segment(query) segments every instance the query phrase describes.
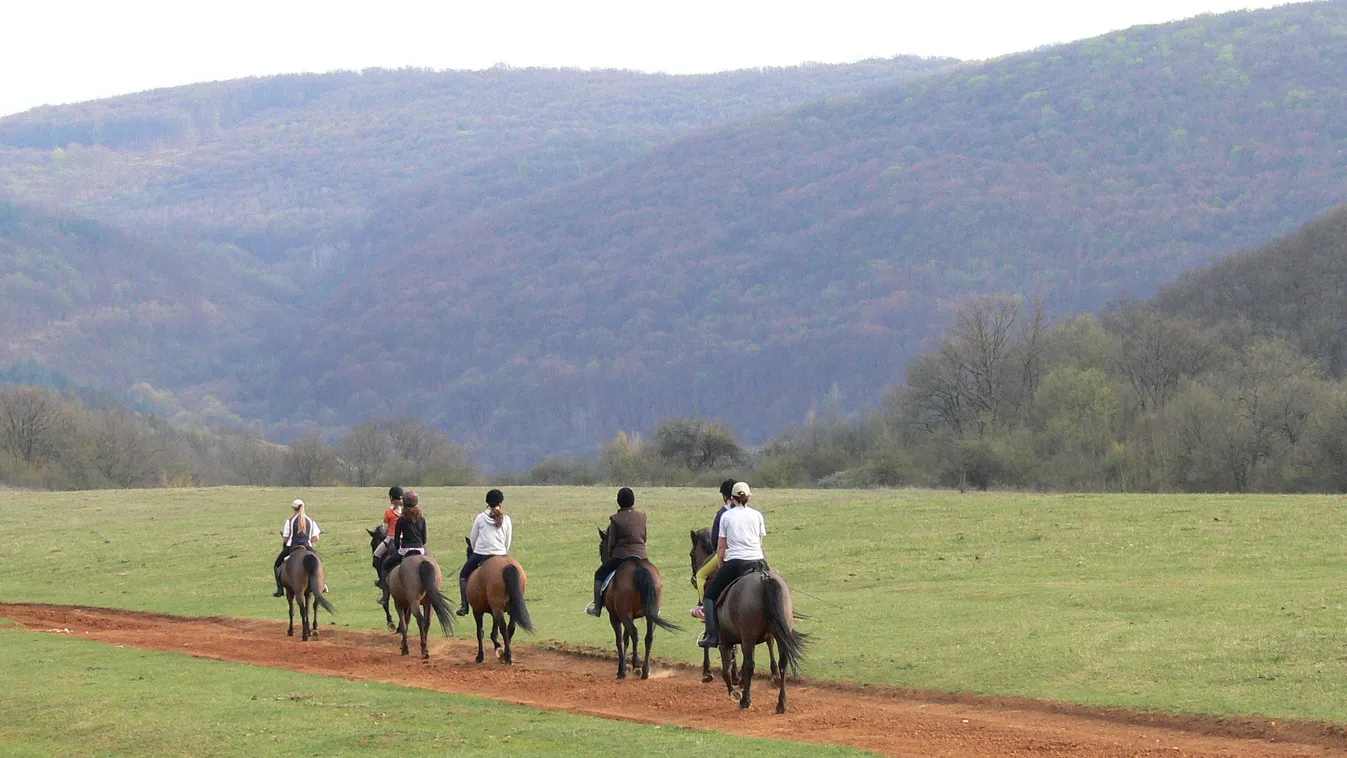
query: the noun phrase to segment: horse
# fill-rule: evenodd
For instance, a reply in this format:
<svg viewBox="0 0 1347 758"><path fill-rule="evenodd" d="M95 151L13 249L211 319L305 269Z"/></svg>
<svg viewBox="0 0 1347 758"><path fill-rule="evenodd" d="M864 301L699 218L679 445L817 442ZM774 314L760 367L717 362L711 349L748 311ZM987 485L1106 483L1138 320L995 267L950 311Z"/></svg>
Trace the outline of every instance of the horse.
<svg viewBox="0 0 1347 758"><path fill-rule="evenodd" d="M440 590L442 577L439 566L431 556L412 553L405 556L401 563L392 570L386 578L387 589L380 602L384 609L389 629L401 635L401 655L408 655L408 630L412 615L417 619L422 659L428 659L428 635L432 613L439 621L445 635L452 633L452 614L447 602ZM388 610L388 599L391 595L399 617L399 622L395 628Z"/></svg>
<svg viewBox="0 0 1347 758"><path fill-rule="evenodd" d="M808 637L793 628L793 609L789 588L784 579L772 570L758 570L741 577L722 592L717 602L717 621L722 662L722 677L732 698L737 698L741 709L750 708L755 646L759 643L774 639L779 649L781 663L776 714L786 713L786 668L799 677L799 665ZM731 675L731 663L736 643L742 647L744 660L740 680L742 692L737 694Z"/></svg>
<svg viewBox="0 0 1347 758"><path fill-rule="evenodd" d="M642 679L649 679L650 657L655 625L670 631L683 631L680 627L661 618L659 613L662 591L662 583L658 569L649 561L642 558L623 561L615 571L604 594L604 606L607 610L615 636L618 655L618 680L625 679L627 674L626 647L631 645L631 669L640 665ZM645 653L643 663L639 657L639 643L634 619L646 618ZM599 549L601 562L609 560L606 531L599 529L600 542Z"/></svg>
<svg viewBox="0 0 1347 758"><path fill-rule="evenodd" d="M335 609L322 594L325 579L321 559L315 551L306 547L296 547L285 560L281 568L281 581L289 607L289 627L286 636L294 636L295 600L299 601L302 626L302 641L307 641L311 636L318 637L318 609L320 605L330 613L335 614ZM310 622L310 595L313 599L312 614L312 626Z"/></svg>
<svg viewBox="0 0 1347 758"><path fill-rule="evenodd" d="M497 657L506 665L512 665L511 642L517 625L530 633L535 633L525 602L527 575L517 560L508 556L492 556L479 565L469 577L467 587L467 600L475 618L477 638L477 663L484 662L483 633L483 616L489 613L492 618L491 640ZM473 553L471 541L465 536L468 557ZM503 654L500 638L503 629L504 643ZM507 611L509 615L508 625L504 616Z"/></svg>
<svg viewBox="0 0 1347 758"><path fill-rule="evenodd" d="M691 531L691 542L690 557L692 569L691 582L693 587L697 588L697 573L715 554L717 547L711 544L711 531L708 527L703 529ZM778 666L775 641L769 638L766 643L770 662L770 681L775 685L782 674ZM703 648L703 660L702 683L714 681L710 666L710 648ZM731 649L730 664L731 679L737 684L740 680L736 652Z"/></svg>
<svg viewBox="0 0 1347 758"><path fill-rule="evenodd" d="M374 555L374 551L384 542L388 535L387 531L388 527L385 523L381 523L376 529L372 530L366 529L371 538L370 548L372 553L372 565L376 573L378 579L381 572L382 557Z"/></svg>

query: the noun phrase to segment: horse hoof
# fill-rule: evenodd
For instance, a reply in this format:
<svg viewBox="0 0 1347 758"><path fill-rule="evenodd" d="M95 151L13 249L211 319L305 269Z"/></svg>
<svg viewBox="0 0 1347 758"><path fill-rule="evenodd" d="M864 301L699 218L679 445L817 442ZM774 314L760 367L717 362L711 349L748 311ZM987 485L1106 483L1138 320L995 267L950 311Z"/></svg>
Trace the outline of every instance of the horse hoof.
<svg viewBox="0 0 1347 758"><path fill-rule="evenodd" d="M289 637L293 637L294 635L293 629L289 631L287 631L287 636Z"/></svg>
<svg viewBox="0 0 1347 758"><path fill-rule="evenodd" d="M740 700L739 707L742 711L748 709L751 705L751 701Z"/></svg>
<svg viewBox="0 0 1347 758"><path fill-rule="evenodd" d="M421 655L421 659L424 660L428 660L430 656L429 656L428 652L423 652Z"/></svg>
<svg viewBox="0 0 1347 758"><path fill-rule="evenodd" d="M736 690L730 690L729 695L730 699L741 702L742 697L741 693Z"/></svg>
<svg viewBox="0 0 1347 758"><path fill-rule="evenodd" d="M401 655L405 656L409 655L409 651L406 649L402 649L401 651Z"/></svg>
<svg viewBox="0 0 1347 758"><path fill-rule="evenodd" d="M786 709L784 705L778 705L775 711L777 715L786 714Z"/></svg>
<svg viewBox="0 0 1347 758"><path fill-rule="evenodd" d="M701 680L704 683L709 683L713 681L714 677L710 674L704 674Z"/></svg>
<svg viewBox="0 0 1347 758"><path fill-rule="evenodd" d="M482 655L478 655L475 662L479 664L483 663L484 661L484 656Z"/></svg>
<svg viewBox="0 0 1347 758"><path fill-rule="evenodd" d="M649 672L647 671L643 671L640 678L643 680L648 680L649 678Z"/></svg>
<svg viewBox="0 0 1347 758"><path fill-rule="evenodd" d="M388 622L387 626L389 631L395 632L397 631L397 627L393 624Z"/></svg>

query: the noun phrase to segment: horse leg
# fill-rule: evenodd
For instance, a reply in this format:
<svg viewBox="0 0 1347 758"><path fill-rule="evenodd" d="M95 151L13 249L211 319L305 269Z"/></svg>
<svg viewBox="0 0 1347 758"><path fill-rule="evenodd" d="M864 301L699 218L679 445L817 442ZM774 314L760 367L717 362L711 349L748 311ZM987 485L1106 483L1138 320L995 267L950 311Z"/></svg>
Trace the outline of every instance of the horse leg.
<svg viewBox="0 0 1347 758"><path fill-rule="evenodd" d="M653 642L654 632L654 625L647 616L646 623L645 648L641 679L645 680L649 679L651 647Z"/></svg>
<svg viewBox="0 0 1347 758"><path fill-rule="evenodd" d="M505 629L504 638L504 655L502 660L505 665L512 665L511 641L517 625L511 616Z"/></svg>
<svg viewBox="0 0 1347 758"><path fill-rule="evenodd" d="M500 640L506 625L503 611L492 608L492 622L491 639L493 643L495 655L499 660L502 656L502 645Z"/></svg>
<svg viewBox="0 0 1347 758"><path fill-rule="evenodd" d="M737 686L741 683L739 666L738 665L738 650L737 646L731 646L730 653L730 666L731 678Z"/></svg>
<svg viewBox="0 0 1347 758"><path fill-rule="evenodd" d="M610 620L615 636L618 655L618 669L617 678L620 680L626 678L625 639L625 631L622 626L617 614L610 611L609 616Z"/></svg>
<svg viewBox="0 0 1347 758"><path fill-rule="evenodd" d="M316 638L318 635L318 613L319 605L315 599L311 604L312 610L311 627L310 636Z"/></svg>
<svg viewBox="0 0 1347 758"><path fill-rule="evenodd" d="M778 679L777 684L779 688L779 693L776 711L777 715L786 713L786 673L783 669L778 672Z"/></svg>
<svg viewBox="0 0 1347 758"><path fill-rule="evenodd" d="M476 625L477 650L476 663L481 664L484 660L483 633L483 613L474 609L474 614Z"/></svg>
<svg viewBox="0 0 1347 758"><path fill-rule="evenodd" d="M777 683L778 679L784 676L784 673L779 670L776 652L776 645L774 637L769 636L766 641L766 645L769 656L771 681L773 684Z"/></svg>
<svg viewBox="0 0 1347 758"><path fill-rule="evenodd" d="M287 632L287 636L294 636L294 596L287 588L286 592L287 600L289 607L289 627Z"/></svg>
<svg viewBox="0 0 1347 758"><path fill-rule="evenodd" d="M398 606L399 623L397 629L401 639L401 655L409 655L407 635L411 612L409 606L405 608Z"/></svg>
<svg viewBox="0 0 1347 758"><path fill-rule="evenodd" d="M628 645L630 653L630 667L633 671L640 668L640 659L639 655L640 651L639 638L633 619L629 626L624 624L626 644Z"/></svg>
<svg viewBox="0 0 1347 758"><path fill-rule="evenodd" d="M731 676L731 666L733 661L734 647L722 642L720 648L722 671L722 678L727 688L728 693L732 699L738 699L738 694L735 690L735 682Z"/></svg>
<svg viewBox="0 0 1347 758"><path fill-rule="evenodd" d="M302 634L301 641L308 641L310 632L308 595L307 592L299 596L299 603L301 620Z"/></svg>
<svg viewBox="0 0 1347 758"><path fill-rule="evenodd" d="M710 661L709 652L710 648L703 648L704 659L703 663L702 680L703 683L709 683L714 679L710 669Z"/></svg>
<svg viewBox="0 0 1347 758"><path fill-rule="evenodd" d="M416 614L418 625L420 640L421 657L424 661L429 658L428 647L428 636L432 611L427 601L423 601L421 608Z"/></svg>
<svg viewBox="0 0 1347 758"><path fill-rule="evenodd" d="M744 659L740 678L742 693L739 705L742 710L751 707L751 688L754 669L754 646L746 642L742 645Z"/></svg>

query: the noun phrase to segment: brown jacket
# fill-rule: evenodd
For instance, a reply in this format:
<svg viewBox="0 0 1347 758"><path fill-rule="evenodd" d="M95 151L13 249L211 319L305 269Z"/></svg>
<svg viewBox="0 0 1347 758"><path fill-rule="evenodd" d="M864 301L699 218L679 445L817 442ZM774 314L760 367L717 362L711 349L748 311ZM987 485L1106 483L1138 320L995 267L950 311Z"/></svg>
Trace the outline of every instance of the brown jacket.
<svg viewBox="0 0 1347 758"><path fill-rule="evenodd" d="M632 557L647 559L646 544L646 515L632 508L621 509L610 517L610 524L607 541L611 558L625 558Z"/></svg>

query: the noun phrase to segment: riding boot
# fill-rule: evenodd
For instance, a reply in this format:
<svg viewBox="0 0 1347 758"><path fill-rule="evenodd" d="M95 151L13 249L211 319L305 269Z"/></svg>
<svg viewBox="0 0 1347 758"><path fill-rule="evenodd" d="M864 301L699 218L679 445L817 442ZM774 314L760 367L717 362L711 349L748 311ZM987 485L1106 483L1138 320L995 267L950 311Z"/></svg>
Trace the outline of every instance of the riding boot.
<svg viewBox="0 0 1347 758"><path fill-rule="evenodd" d="M468 615L469 611L467 596L467 579L463 577L459 577L459 584L461 603L456 612L457 616L464 616Z"/></svg>
<svg viewBox="0 0 1347 758"><path fill-rule="evenodd" d="M594 588L593 603L585 611L595 617L601 617L603 605L602 600L602 594L603 580L596 579L594 582Z"/></svg>
<svg viewBox="0 0 1347 758"><path fill-rule="evenodd" d="M276 590L272 597L284 597L284 590L281 581L281 568L278 566L274 568L274 572L276 585Z"/></svg>
<svg viewBox="0 0 1347 758"><path fill-rule="evenodd" d="M705 631L701 638L698 639L697 644L702 647L707 648L712 648L719 647L715 602L709 598L703 600L703 611L705 619Z"/></svg>

